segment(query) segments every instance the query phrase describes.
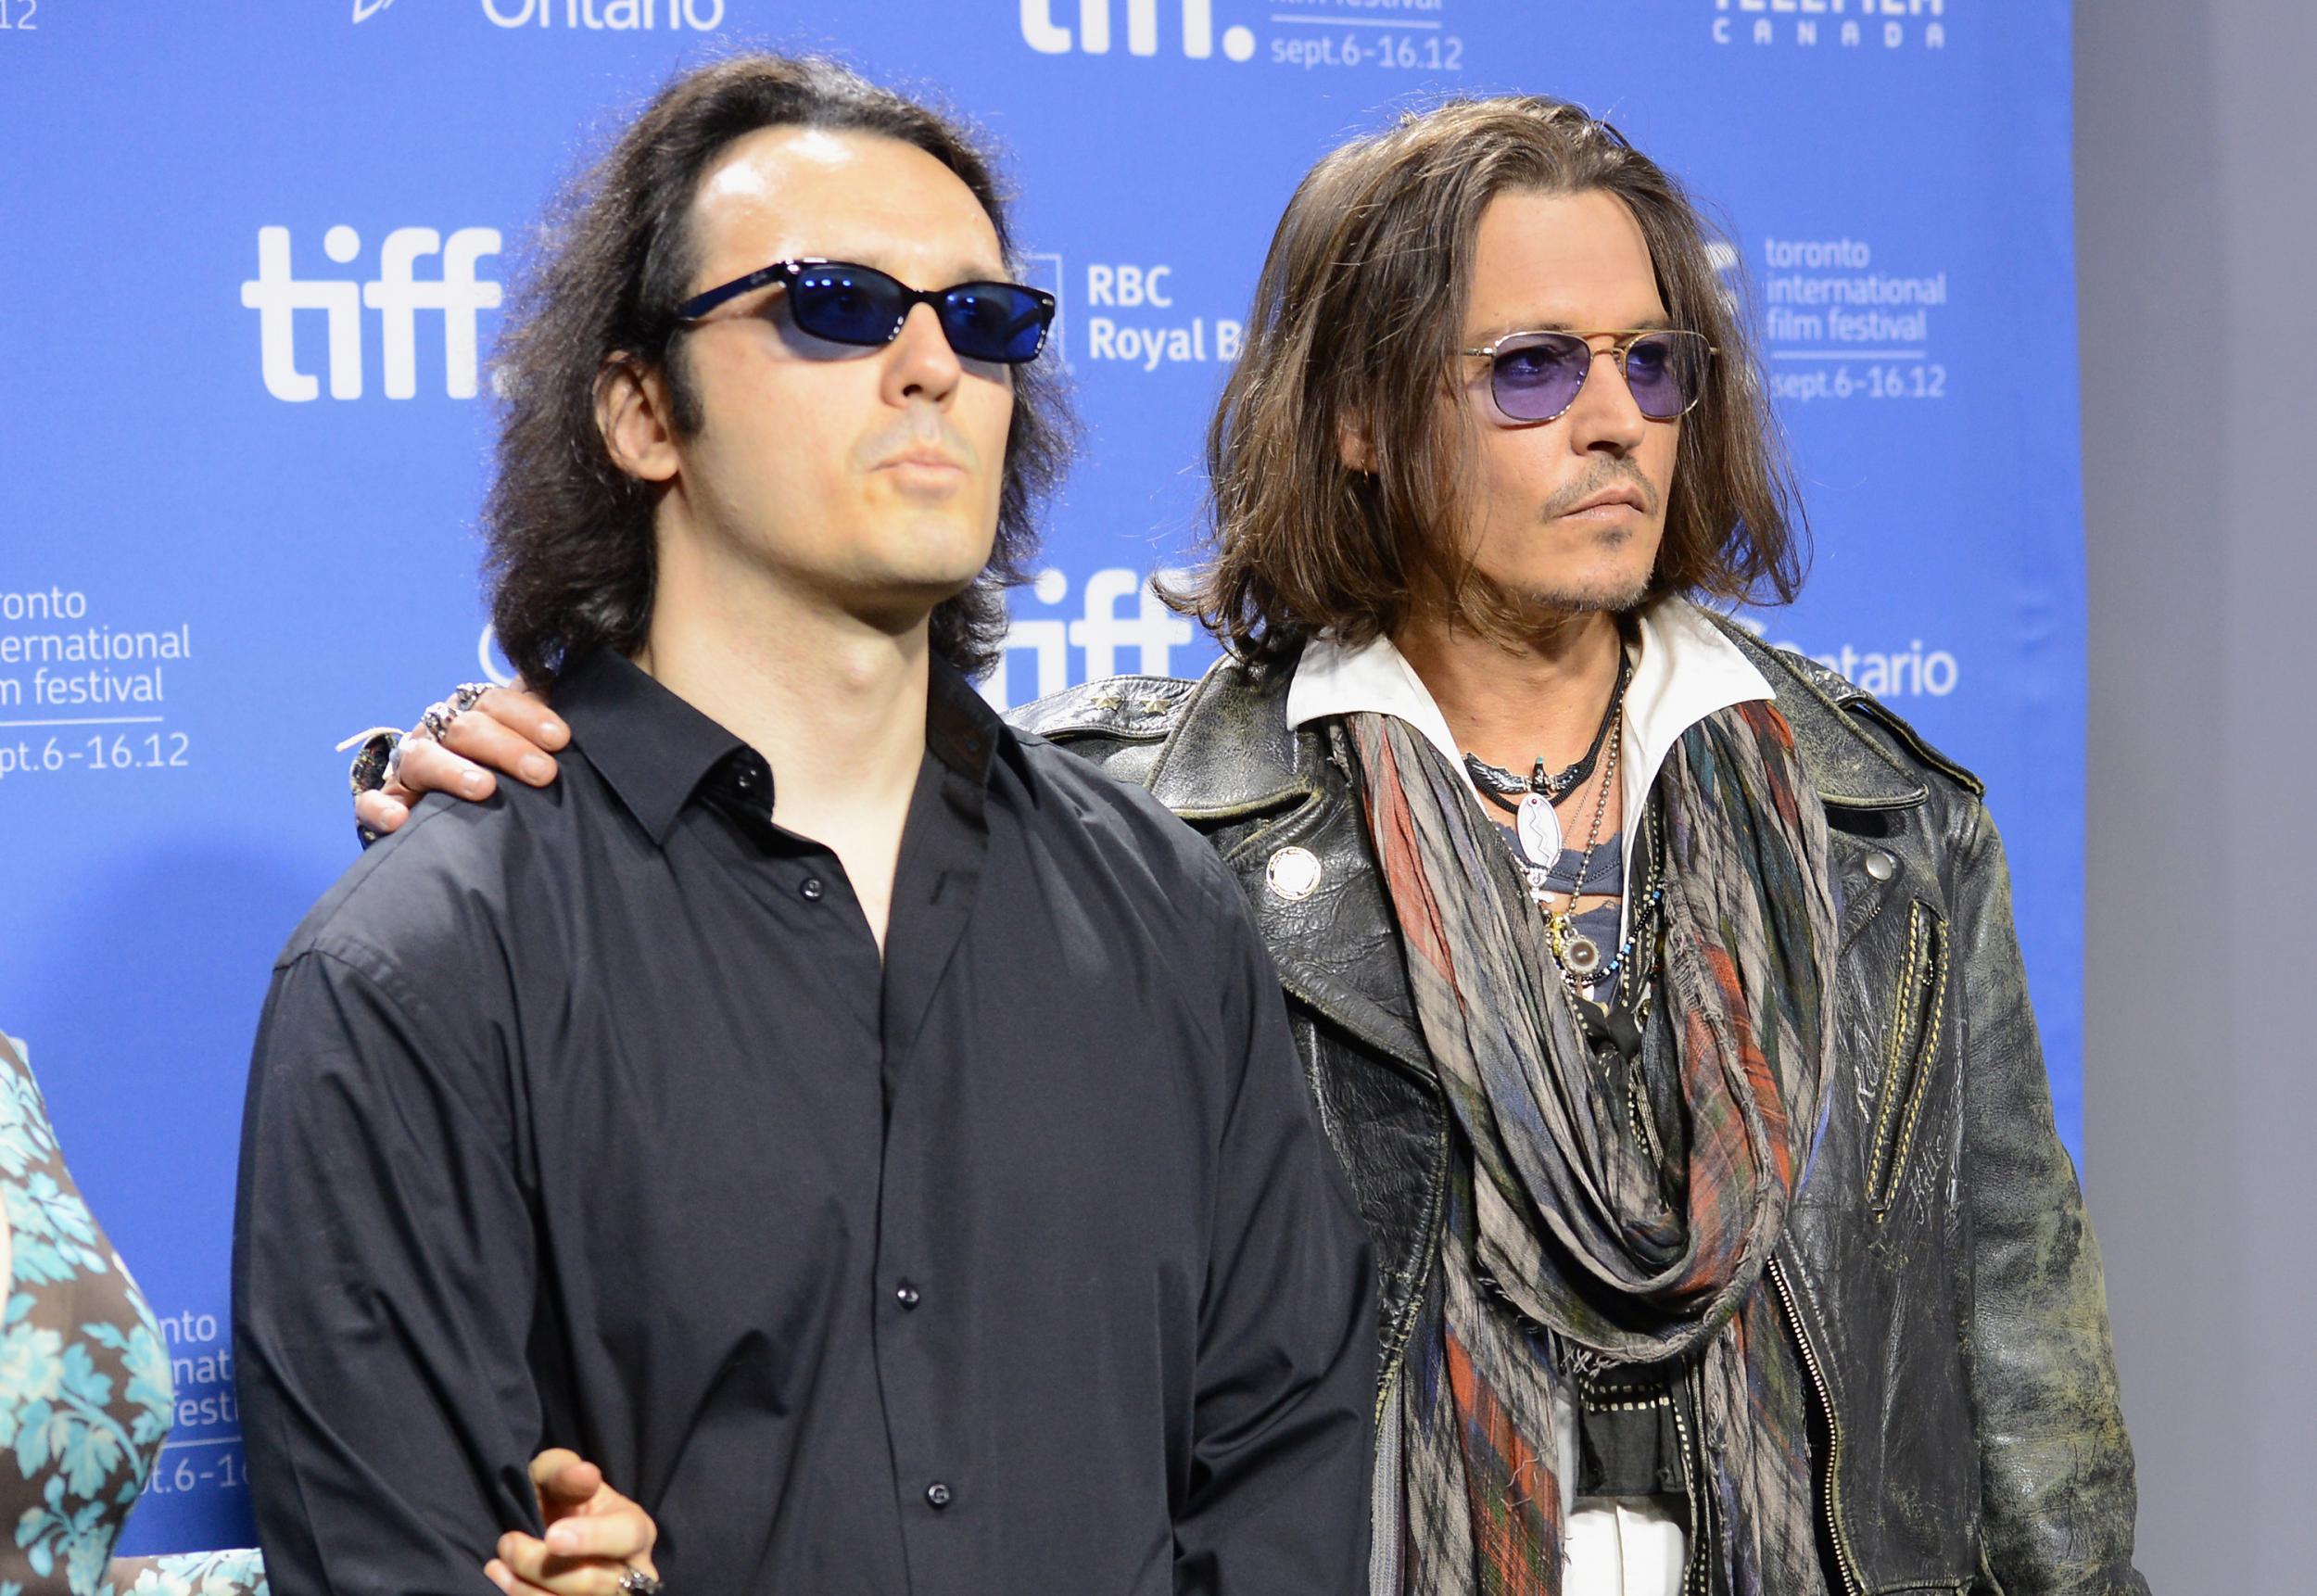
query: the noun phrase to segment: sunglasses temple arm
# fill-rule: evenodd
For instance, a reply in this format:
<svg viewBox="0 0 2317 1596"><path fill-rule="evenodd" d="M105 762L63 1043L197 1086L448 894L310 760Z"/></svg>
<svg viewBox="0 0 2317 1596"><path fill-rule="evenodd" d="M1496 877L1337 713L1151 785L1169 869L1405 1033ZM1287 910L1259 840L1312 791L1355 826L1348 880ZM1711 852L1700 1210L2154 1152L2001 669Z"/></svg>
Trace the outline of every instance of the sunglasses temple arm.
<svg viewBox="0 0 2317 1596"><path fill-rule="evenodd" d="M775 264L710 290L678 306L676 314L678 321L696 321L725 302L769 283L785 278L786 274L782 265Z"/></svg>

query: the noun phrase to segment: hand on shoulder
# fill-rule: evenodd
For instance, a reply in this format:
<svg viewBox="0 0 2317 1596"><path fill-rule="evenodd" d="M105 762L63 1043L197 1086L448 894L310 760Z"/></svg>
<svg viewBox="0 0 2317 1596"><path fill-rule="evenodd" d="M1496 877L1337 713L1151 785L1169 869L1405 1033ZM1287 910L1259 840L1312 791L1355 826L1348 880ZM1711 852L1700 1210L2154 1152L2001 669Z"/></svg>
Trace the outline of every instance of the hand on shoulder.
<svg viewBox="0 0 2317 1596"><path fill-rule="evenodd" d="M468 802L488 798L496 788L496 774L510 775L536 788L551 784L558 771L552 754L569 744L569 729L539 697L520 684L487 690L468 709L445 716L439 737L429 731L425 719L404 737L383 784L357 793L354 805L358 823L372 833L393 833L408 819L411 805L425 792L441 792Z"/></svg>

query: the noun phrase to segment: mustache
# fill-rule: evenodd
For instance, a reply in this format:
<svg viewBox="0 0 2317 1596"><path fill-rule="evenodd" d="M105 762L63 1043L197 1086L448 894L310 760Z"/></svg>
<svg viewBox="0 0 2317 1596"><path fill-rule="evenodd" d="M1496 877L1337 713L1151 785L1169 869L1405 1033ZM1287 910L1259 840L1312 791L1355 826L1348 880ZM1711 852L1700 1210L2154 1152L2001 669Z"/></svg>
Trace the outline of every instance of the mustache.
<svg viewBox="0 0 2317 1596"><path fill-rule="evenodd" d="M1624 457L1605 460L1579 482L1551 495L1539 511L1539 519L1548 521L1566 513L1579 504L1614 485L1629 486L1640 494L1645 513L1654 515L1662 506L1661 495L1635 462Z"/></svg>

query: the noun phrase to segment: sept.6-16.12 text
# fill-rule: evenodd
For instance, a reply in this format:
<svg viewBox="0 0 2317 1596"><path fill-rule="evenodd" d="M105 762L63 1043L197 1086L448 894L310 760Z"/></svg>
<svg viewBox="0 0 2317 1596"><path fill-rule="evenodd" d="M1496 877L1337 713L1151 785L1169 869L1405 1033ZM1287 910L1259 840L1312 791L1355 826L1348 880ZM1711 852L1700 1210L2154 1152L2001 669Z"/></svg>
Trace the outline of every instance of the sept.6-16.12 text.
<svg viewBox="0 0 2317 1596"><path fill-rule="evenodd" d="M139 732L62 732L39 737L20 736L12 741L0 741L0 780L26 775L86 771L120 772L181 768L190 766L190 739L184 731L160 729Z"/></svg>

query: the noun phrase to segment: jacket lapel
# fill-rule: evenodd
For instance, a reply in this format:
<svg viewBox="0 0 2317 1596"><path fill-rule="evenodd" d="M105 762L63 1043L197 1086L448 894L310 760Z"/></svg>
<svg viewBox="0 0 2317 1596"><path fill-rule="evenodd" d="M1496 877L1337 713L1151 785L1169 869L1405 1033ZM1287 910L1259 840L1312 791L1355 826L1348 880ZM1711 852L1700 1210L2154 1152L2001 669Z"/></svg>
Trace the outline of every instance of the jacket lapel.
<svg viewBox="0 0 2317 1596"><path fill-rule="evenodd" d="M1220 838L1287 993L1364 1042L1429 1077L1433 1070L1417 1026L1399 940L1333 725L1295 729L1285 722L1285 692L1292 666L1257 673L1226 658L1209 672L1184 708L1176 731L1150 779L1152 790L1171 809L1203 830L1246 832Z"/></svg>

